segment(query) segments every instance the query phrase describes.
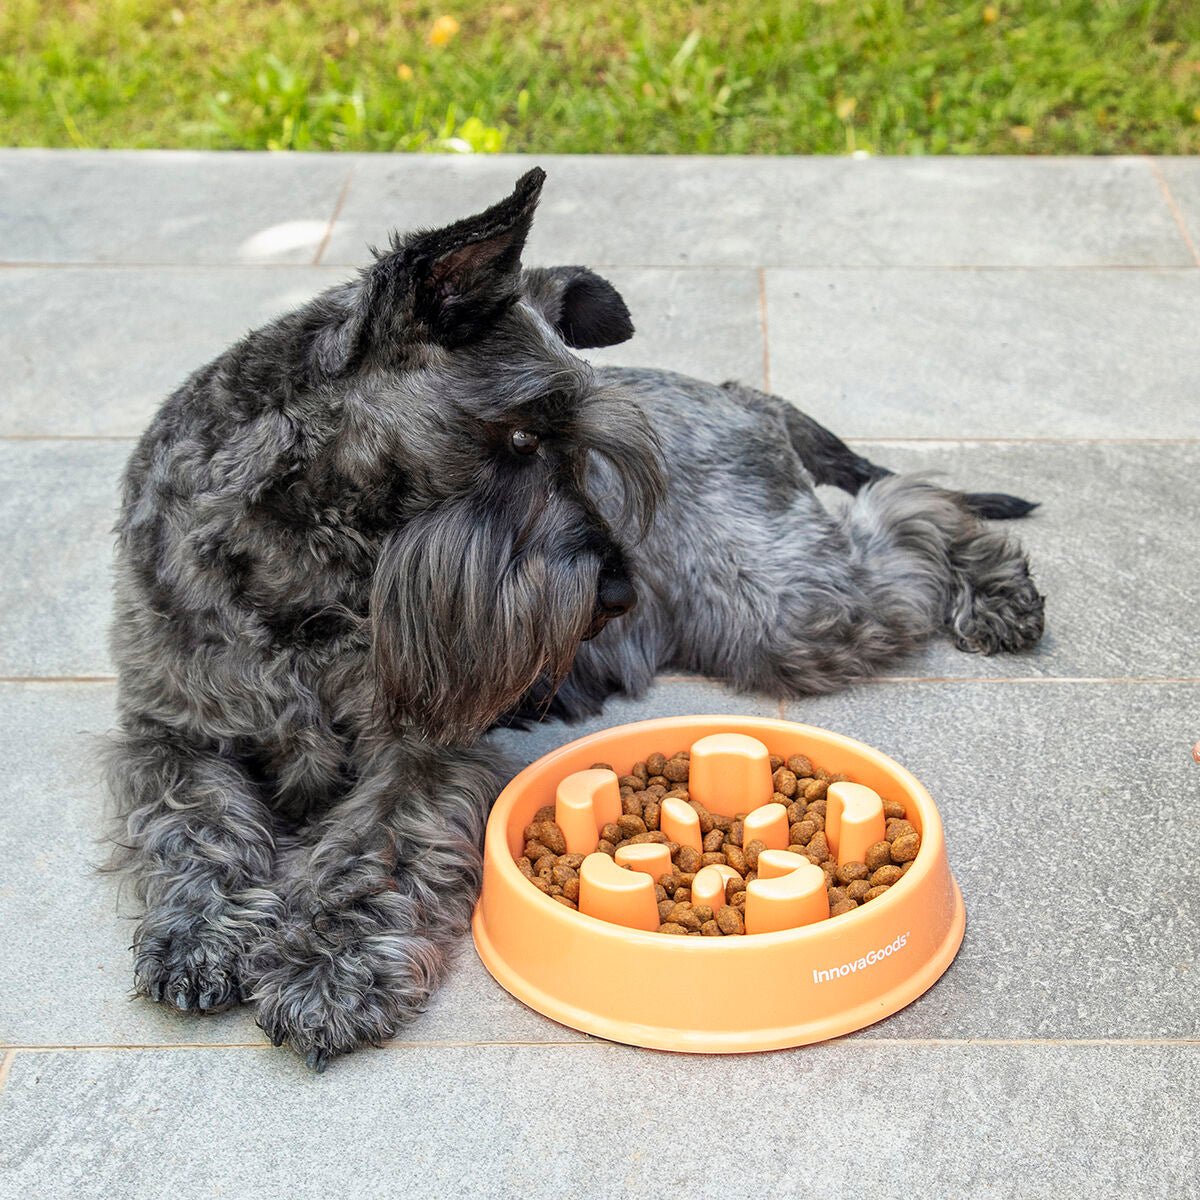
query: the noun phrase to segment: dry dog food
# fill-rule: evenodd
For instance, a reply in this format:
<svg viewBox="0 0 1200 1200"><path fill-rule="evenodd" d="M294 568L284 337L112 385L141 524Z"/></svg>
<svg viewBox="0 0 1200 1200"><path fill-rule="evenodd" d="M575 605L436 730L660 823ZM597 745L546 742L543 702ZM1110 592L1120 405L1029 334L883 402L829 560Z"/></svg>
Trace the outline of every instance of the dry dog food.
<svg viewBox="0 0 1200 1200"><path fill-rule="evenodd" d="M613 857L621 846L652 842L667 844L673 869L656 883L661 934L679 936L737 936L745 933L746 884L757 878L758 855L766 848L758 839L743 845L743 813L731 818L711 813L688 795L689 754L683 750L668 757L658 752L634 764L628 774L619 777L622 816L601 828L598 850ZM831 783L845 781L847 777L826 772L801 754L785 760L772 756L774 801L787 807L790 851L805 856L824 871L831 917L842 915L881 896L908 871L920 850L920 835L908 820L905 805L884 799L885 838L869 847L862 862L836 863L825 834L826 792ZM533 885L569 908L577 908L583 855L566 853L566 839L556 823L553 804L540 808L524 831L525 843L517 867ZM673 843L658 829L661 804L667 797L678 797L692 806L699 819L703 851ZM716 908L691 904L691 885L697 872L711 864L724 864L736 873L726 881L725 903ZM613 769L608 763L595 763L592 768Z"/></svg>

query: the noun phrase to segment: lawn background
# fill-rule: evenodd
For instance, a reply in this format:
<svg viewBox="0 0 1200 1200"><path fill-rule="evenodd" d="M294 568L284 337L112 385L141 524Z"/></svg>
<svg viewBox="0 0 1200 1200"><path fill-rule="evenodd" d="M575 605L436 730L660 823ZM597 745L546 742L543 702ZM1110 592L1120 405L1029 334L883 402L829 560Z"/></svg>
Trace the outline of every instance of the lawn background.
<svg viewBox="0 0 1200 1200"><path fill-rule="evenodd" d="M694 153L1200 153L1200 0L959 4L892 0L858 3L743 0L698 5L666 0L649 6L579 0L427 4L327 0L291 3L239 0L179 3L4 0L0 10L0 145L38 146Z"/></svg>

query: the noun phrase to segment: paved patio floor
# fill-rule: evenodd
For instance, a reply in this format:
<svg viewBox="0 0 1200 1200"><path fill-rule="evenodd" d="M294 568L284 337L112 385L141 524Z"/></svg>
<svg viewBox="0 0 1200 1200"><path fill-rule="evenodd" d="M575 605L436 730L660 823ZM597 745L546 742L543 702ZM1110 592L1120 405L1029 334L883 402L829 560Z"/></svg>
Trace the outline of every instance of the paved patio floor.
<svg viewBox="0 0 1200 1200"><path fill-rule="evenodd" d="M293 1054L268 1047L246 1011L198 1020L130 997L129 926L111 880L99 876L97 738L113 721L114 681L105 642L115 481L133 441L164 393L236 334L344 276L388 230L462 215L504 194L528 159L15 152L0 152L0 1197L523 1195L1197 1196L1200 1129L1200 770L1188 753L1200 734L1200 160L804 160L540 158L550 176L526 261L602 267L626 295L640 331L631 343L596 356L770 386L891 467L939 472L950 485L1025 494L1044 505L1020 530L1048 599L1049 635L1034 655L979 660L937 644L872 683L829 698L777 705L701 679L667 678L642 703L613 703L604 722L703 711L782 713L866 739L910 766L938 800L969 917L964 948L942 981L900 1015L824 1046L739 1058L680 1057L616 1046L555 1025L506 996L465 945L450 982L399 1041L310 1075ZM526 760L578 734L554 725L506 740Z"/></svg>

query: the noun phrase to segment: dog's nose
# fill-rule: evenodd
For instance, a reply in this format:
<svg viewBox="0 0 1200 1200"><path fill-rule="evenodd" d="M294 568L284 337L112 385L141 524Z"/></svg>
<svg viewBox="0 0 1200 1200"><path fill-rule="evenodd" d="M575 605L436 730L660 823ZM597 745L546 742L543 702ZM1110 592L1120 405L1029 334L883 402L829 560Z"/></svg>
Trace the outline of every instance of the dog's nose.
<svg viewBox="0 0 1200 1200"><path fill-rule="evenodd" d="M637 599L637 592L629 581L613 576L607 576L600 579L597 599L599 608L605 616L611 619L621 616L634 607Z"/></svg>

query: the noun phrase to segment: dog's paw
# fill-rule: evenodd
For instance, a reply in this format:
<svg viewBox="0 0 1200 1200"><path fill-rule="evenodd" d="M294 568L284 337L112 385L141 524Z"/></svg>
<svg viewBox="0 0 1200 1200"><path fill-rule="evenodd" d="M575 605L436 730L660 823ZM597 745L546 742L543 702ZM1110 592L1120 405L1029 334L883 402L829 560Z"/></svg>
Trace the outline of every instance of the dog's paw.
<svg viewBox="0 0 1200 1200"><path fill-rule="evenodd" d="M275 1046L286 1043L304 1057L308 1066L321 1073L332 1059L366 1045L377 1045L394 1034L401 1023L422 1005L431 988L415 939L385 931L357 937L331 936L312 927L293 926L275 931L252 954L252 969L256 982L251 998L256 1007L256 1021Z"/></svg>
<svg viewBox="0 0 1200 1200"><path fill-rule="evenodd" d="M1044 599L1026 573L1022 572L1002 580L993 580L964 589L957 597L951 617L951 629L956 647L963 651L988 655L1003 651L1013 652L1030 649L1040 641L1044 631Z"/></svg>
<svg viewBox="0 0 1200 1200"><path fill-rule="evenodd" d="M242 1001L238 946L233 940L222 936L193 915L170 912L149 914L141 922L133 948L135 992L157 1002L167 1003L184 1012L216 1013L231 1008Z"/></svg>

